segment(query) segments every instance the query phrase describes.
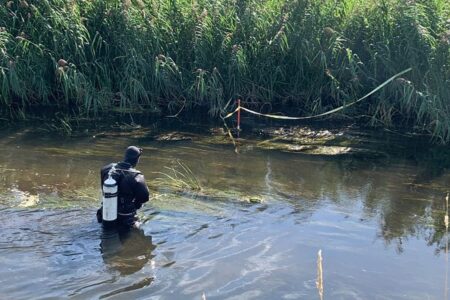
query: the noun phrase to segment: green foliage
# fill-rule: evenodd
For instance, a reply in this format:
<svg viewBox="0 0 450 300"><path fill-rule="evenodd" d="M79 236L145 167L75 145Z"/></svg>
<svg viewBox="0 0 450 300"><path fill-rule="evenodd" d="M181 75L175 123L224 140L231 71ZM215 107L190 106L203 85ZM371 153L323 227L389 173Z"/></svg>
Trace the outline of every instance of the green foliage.
<svg viewBox="0 0 450 300"><path fill-rule="evenodd" d="M175 189L181 191L187 190L201 192L202 188L198 180L188 166L182 162L177 160L172 167L165 167L168 172L157 172L155 173L164 176L163 178L156 178L153 182L158 186L164 186Z"/></svg>
<svg viewBox="0 0 450 300"><path fill-rule="evenodd" d="M413 71L367 101L344 111L349 116L369 116L373 124L408 126L414 130L429 132L445 144L450 141L450 2L446 0L347 0L343 1L281 0L101 0L14 0L0 2L0 110L3 115L24 118L35 109L50 107L54 110L86 116L112 111L177 112L182 108L186 110L207 109L212 117L219 115L229 99L240 97L248 108L282 110L294 115L309 115L323 112L351 101L366 93L394 74L412 66Z"/></svg>

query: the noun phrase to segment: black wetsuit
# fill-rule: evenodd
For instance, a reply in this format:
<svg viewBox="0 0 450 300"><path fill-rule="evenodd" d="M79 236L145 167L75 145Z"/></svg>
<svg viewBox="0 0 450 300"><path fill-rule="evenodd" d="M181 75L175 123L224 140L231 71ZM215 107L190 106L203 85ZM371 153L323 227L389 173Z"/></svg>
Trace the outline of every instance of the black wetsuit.
<svg viewBox="0 0 450 300"><path fill-rule="evenodd" d="M101 185L108 177L108 173L114 165L116 175L112 177L115 178L118 184L118 206L117 225L134 226L136 219L136 210L141 208L142 204L149 200L149 191L143 175L137 170L131 167L133 166L126 162L118 162L120 163L106 165L101 170ZM102 206L97 212L97 218L100 223L102 220Z"/></svg>

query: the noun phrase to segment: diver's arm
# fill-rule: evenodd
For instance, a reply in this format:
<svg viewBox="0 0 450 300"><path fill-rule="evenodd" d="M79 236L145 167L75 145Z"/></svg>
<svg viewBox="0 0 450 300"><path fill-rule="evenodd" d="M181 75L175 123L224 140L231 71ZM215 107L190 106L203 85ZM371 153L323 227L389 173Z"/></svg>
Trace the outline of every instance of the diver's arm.
<svg viewBox="0 0 450 300"><path fill-rule="evenodd" d="M136 209L137 209L141 208L142 204L148 201L149 199L149 192L146 182L145 184L145 180L144 175L140 174L135 177L136 181L135 190L135 205Z"/></svg>

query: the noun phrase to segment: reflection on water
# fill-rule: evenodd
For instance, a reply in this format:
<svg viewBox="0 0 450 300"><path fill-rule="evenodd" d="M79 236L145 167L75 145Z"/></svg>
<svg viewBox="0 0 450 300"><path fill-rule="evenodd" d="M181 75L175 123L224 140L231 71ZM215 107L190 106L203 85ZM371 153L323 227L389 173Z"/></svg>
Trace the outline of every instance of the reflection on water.
<svg viewBox="0 0 450 300"><path fill-rule="evenodd" d="M367 159L352 157L317 157L298 154L258 150L248 145L238 156L231 145L214 145L200 139L176 142L154 140L151 135L102 137L58 138L21 131L4 133L0 140L0 284L0 299L58 298L93 299L101 298L124 299L200 299L203 291L208 299L318 299L315 283L317 250L323 249L324 299L442 299L446 296L448 262L444 253L449 244L444 222L445 209L444 196L449 187L450 175L442 155L431 151L419 157L412 146L402 144L403 154ZM127 232L104 231L95 219L95 211L99 204L99 168L108 162L120 160L124 149L131 144L137 144L146 150L139 166L153 190L153 199L139 212L146 221L141 229ZM176 161L180 160L191 168L203 189L201 193L181 193L153 184ZM256 195L262 202L254 203L247 200ZM32 274L40 274L39 280Z"/></svg>
<svg viewBox="0 0 450 300"><path fill-rule="evenodd" d="M152 244L152 240L151 236L146 236L143 231L135 228L129 229L119 229L111 228L109 229L103 228L101 236L100 250L105 264L112 269L119 271L123 275L129 275L138 271L153 258L152 252L156 246Z"/></svg>

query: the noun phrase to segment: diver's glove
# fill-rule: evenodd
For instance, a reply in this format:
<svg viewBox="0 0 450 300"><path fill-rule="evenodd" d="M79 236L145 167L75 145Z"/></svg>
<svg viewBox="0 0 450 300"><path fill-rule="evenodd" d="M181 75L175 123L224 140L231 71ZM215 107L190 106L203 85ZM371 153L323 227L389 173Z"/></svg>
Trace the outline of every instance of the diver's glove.
<svg viewBox="0 0 450 300"><path fill-rule="evenodd" d="M102 206L99 210L98 208L96 215L98 223L102 223Z"/></svg>
<svg viewBox="0 0 450 300"><path fill-rule="evenodd" d="M142 207L142 203L141 203L137 201L135 201L134 204L136 210L141 208Z"/></svg>

